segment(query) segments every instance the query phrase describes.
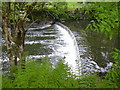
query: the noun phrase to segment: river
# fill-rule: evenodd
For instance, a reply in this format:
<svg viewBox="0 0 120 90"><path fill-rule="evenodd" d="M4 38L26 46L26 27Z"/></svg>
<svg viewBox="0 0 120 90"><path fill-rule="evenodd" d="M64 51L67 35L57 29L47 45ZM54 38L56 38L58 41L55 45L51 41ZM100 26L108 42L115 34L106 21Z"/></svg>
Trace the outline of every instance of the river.
<svg viewBox="0 0 120 90"><path fill-rule="evenodd" d="M111 40L109 40L108 36L104 34L89 30L87 30L85 29L89 23L89 21L82 21L80 22L65 22L64 25L65 25L72 31L76 38L78 44L80 56L81 61L81 65L83 69L83 73L86 74L93 72L105 72L110 68L111 68L112 65L114 61L111 54L110 54L114 49L116 46L116 39L117 41L116 37Z"/></svg>
<svg viewBox="0 0 120 90"><path fill-rule="evenodd" d="M111 40L109 40L109 38L103 34L98 33L93 31L85 30L86 27L89 23L89 21L83 21L79 22L73 21L67 21L69 22L64 22L62 26L58 24L57 23L50 27L46 28L42 27L41 30L39 26L29 29L26 36L26 40L25 44L26 44L25 50L30 52L29 53L28 59L32 59L31 60L35 59L39 59L46 56L50 57L51 59L52 64L55 66L59 59L64 59L66 63L67 63L72 67L75 69L72 71L75 71L76 63L77 58L79 62L82 69L83 74L87 74L92 72L96 72L100 71L101 72L105 72L112 66L113 62L113 60L110 53L115 47L115 39ZM66 26L70 29L73 34L72 36L66 28ZM74 38L73 36L74 34ZM76 45L75 43L76 41ZM79 60L78 58L79 56Z"/></svg>
<svg viewBox="0 0 120 90"><path fill-rule="evenodd" d="M68 21L61 24L62 23L57 23L53 25L46 25L41 27L40 25L34 26L30 28L26 34L25 45L25 52L28 52L29 54L27 57L28 60L37 60L35 59L41 60L42 57L48 56L50 59L53 66L54 68L58 60L62 59L71 67L73 72L77 73L79 72L76 72L78 68L77 65L78 62L80 70L81 68L82 74L88 74L94 72L106 72L112 65L114 60L113 60L111 55L110 53L115 47L115 40L117 39L109 40L109 39L106 35L92 31L88 30L85 30L86 27L89 23L89 21L82 21L78 22L74 21ZM3 57L6 62L7 57L6 56L6 50L3 46ZM6 64L2 66L5 68L7 68Z"/></svg>

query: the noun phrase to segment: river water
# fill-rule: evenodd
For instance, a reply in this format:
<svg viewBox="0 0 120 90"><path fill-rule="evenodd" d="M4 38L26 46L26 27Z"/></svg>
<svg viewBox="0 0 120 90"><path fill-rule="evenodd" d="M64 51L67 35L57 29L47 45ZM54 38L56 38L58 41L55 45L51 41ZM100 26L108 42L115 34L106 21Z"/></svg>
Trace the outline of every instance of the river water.
<svg viewBox="0 0 120 90"><path fill-rule="evenodd" d="M79 63L83 73L86 74L93 72L98 72L98 71L102 72L106 72L108 68L110 68L112 65L113 60L110 53L114 48L115 46L115 40L109 40L108 37L103 34L98 33L93 31L89 31L85 30L85 28L89 23L89 21L85 21L77 22L70 21L68 22L64 22L64 25L59 23L57 23L47 28L36 26L38 27L30 28L26 36L26 40L25 44L26 44L25 50L29 52L29 56L27 58L32 60L35 59L39 59L44 57L47 56L51 58L51 63L52 61L53 67L60 59L64 59L67 64L72 67L73 71L75 72L77 67L76 60L78 60L78 64ZM67 26L64 26L65 25ZM68 30L69 29L71 30Z"/></svg>
<svg viewBox="0 0 120 90"><path fill-rule="evenodd" d="M28 51L30 56L26 57L29 59L27 60L39 59L44 57L47 56L50 58L52 65L53 63L53 67L55 66L59 59L60 61L61 59L65 61L65 63L69 63L68 64L71 68L72 71L77 74L78 73L76 69L76 60L80 62L79 50L78 47L76 39L74 35L69 28L62 24L57 22L57 23L48 28L42 29L44 28L43 26L41 30L39 26L35 28L30 28L26 35L26 39L25 43L26 45L25 50Z"/></svg>
<svg viewBox="0 0 120 90"><path fill-rule="evenodd" d="M76 38L78 44L80 56L81 61L81 65L85 75L86 74L93 72L105 72L110 68L111 68L112 65L114 61L111 54L110 54L114 49L116 46L116 41L117 41L116 37L114 38L112 39L114 40L109 40L108 36L107 36L103 34L88 30L85 30L86 27L89 23L89 21L83 21L79 22L65 22L64 24L69 27L70 31L71 29Z"/></svg>
<svg viewBox="0 0 120 90"><path fill-rule="evenodd" d="M78 22L74 21L69 21L67 22L62 23L64 24L59 23L53 24L55 25L46 25L41 27L40 25L34 26L30 28L29 29L26 35L25 46L25 51L29 52L29 56L27 56L27 59L30 60L37 60L35 59L41 60L41 58L48 56L50 59L53 66L54 67L58 61L58 60L62 59L65 60L65 63L69 63L68 64L72 69L73 72L77 73L78 69L77 64L79 64L79 70L80 68L83 74L88 74L92 72L105 72L112 66L113 62L113 61L112 57L110 53L115 47L115 40L117 39L109 40L108 37L103 34L98 33L93 31L85 30L86 27L89 23L89 21L82 21ZM6 50L3 46L3 57L5 61L7 59L6 54ZM2 66L5 68L6 67L7 69L6 64Z"/></svg>

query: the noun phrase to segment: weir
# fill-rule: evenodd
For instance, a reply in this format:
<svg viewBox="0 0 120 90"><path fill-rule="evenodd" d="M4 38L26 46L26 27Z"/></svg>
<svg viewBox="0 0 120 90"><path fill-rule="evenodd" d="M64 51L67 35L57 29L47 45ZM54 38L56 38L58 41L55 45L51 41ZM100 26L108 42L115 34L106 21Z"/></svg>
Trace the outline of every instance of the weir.
<svg viewBox="0 0 120 90"><path fill-rule="evenodd" d="M74 35L70 30L69 28L62 24L58 22L57 21L54 25L49 28L45 28L47 27L45 26L41 28L40 27L34 28L30 28L28 32L27 33L26 37L28 38L25 43L27 45L31 45L38 46L32 49L34 49L33 52L31 52L29 57L27 58L32 60L33 58L35 59L39 59L44 57L47 56L50 58L54 68L54 66L55 66L59 59L60 61L61 59L65 60L65 63L67 63L69 67L70 66L73 73L76 74L80 74L80 70L78 70L77 69L77 64L79 64L79 69L80 69L81 65L79 53L79 51L76 39ZM35 52L39 51L37 52L39 53L33 54L34 50ZM43 52L45 51L45 53L41 53L43 49ZM44 46L40 46L41 43ZM50 38L53 37L55 38ZM46 52L45 50L46 49Z"/></svg>
<svg viewBox="0 0 120 90"><path fill-rule="evenodd" d="M73 73L78 74L76 75L80 74L80 70L76 69L78 68L81 69L81 64L79 50L76 39L74 35L69 28L64 25L60 23L56 23L56 25L55 25L57 29L58 29L60 34L63 34L59 37L67 44L65 46L58 48L56 53L63 53L63 56L66 58L64 59L67 64L68 62L69 67L70 66L73 71ZM79 67L77 67L77 64L79 64Z"/></svg>
<svg viewBox="0 0 120 90"><path fill-rule="evenodd" d="M27 58L27 60L40 60L45 57L47 56L50 58L52 65L53 63L53 69L59 60L64 60L71 68L73 73L77 75L77 76L83 74L89 74L95 72L106 72L112 65L112 61L113 61L110 56L112 55L108 54L110 55L107 54L110 53L115 46L114 47L113 41L111 41L107 39L102 35L102 36L94 32L90 32L83 30L85 29L80 27L82 26L82 27L87 23L85 22L78 23L76 22L69 22L64 23L65 25L62 24L58 22L54 23L56 24L50 25L45 25L43 26L39 25L31 27L26 34L25 45L25 51L29 52ZM3 64L1 68L3 71L3 72L7 71L9 67L8 60L5 43L4 44L4 39L2 39L3 46L2 49L2 55L0 58L0 63L2 63ZM77 28L80 31L78 32L77 33ZM109 43L104 43L104 41L107 42Z"/></svg>

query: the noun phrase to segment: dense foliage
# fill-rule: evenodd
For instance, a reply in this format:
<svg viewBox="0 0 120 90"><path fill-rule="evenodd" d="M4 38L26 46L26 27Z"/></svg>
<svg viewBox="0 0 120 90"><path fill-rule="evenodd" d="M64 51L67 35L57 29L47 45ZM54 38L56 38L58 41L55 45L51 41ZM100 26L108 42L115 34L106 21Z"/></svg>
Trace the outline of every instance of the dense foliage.
<svg viewBox="0 0 120 90"><path fill-rule="evenodd" d="M89 5L84 7L85 11L86 9L85 15L90 15L91 22L88 26L87 29L93 30L99 32L101 32L107 35L108 37L109 35L109 39L115 38L114 37L114 36L119 34L120 30L119 29L119 3L117 2L106 2L98 3L99 2L90 4ZM106 80L109 80L110 83L114 83L114 85L117 85L115 86L120 87L120 51L119 49L115 49L115 50L116 51L112 52L114 60L115 58L115 63L113 65L112 69L110 69L108 74L106 76ZM119 35L118 38L119 40ZM119 48L118 46L117 48Z"/></svg>
<svg viewBox="0 0 120 90"><path fill-rule="evenodd" d="M118 3L116 2L117 3L113 2L100 2L102 3L96 2L98 3L93 3L89 5L87 5L83 8L86 10L85 14L90 16L88 17L91 18L91 22L90 25L86 28L88 28L95 31L104 33L110 36L109 37L111 40L113 36L113 35L117 33L118 33L118 25L119 27L118 18L118 14L119 16L118 11Z"/></svg>
<svg viewBox="0 0 120 90"><path fill-rule="evenodd" d="M47 57L43 59L42 60L42 61L37 60L35 61L30 61L26 64L26 68L25 69L21 69L20 66L13 67L9 73L5 73L2 78L3 78L2 83L2 87L5 88L115 88L119 87L120 84L119 75L120 74L118 70L119 70L120 66L120 64L118 68L115 63L114 66L107 75L104 79L100 77L96 74L84 75L80 76L80 78L75 78L79 76L73 75L70 71L70 67L69 69L68 65L64 64L64 62L63 60L59 60L59 61L55 67L56 68L52 68L52 64L51 64L49 59ZM116 53L118 52L113 52Z"/></svg>
<svg viewBox="0 0 120 90"><path fill-rule="evenodd" d="M106 77L108 79L112 82L116 84L116 86L120 87L120 50L119 50L115 48L115 52L112 52L114 60L115 59L116 60L114 64L112 69L109 70L109 72Z"/></svg>
<svg viewBox="0 0 120 90"><path fill-rule="evenodd" d="M3 75L3 88L76 88L78 87L78 83L75 79L75 78L70 72L70 70L67 65L63 64L63 61L61 60L59 61L54 69L52 68L52 64L50 63L48 58L44 58L42 63L38 61L34 61L30 62L26 65L26 69L22 69L18 66L13 68L11 73L8 73L6 77L6 75Z"/></svg>
<svg viewBox="0 0 120 90"><path fill-rule="evenodd" d="M53 20L59 20L59 21L64 19L64 20L68 19L72 19L76 20L80 18L81 17L80 14L83 14L81 9L79 8L81 8L85 5L75 2L49 2L49 3L47 2L45 3L38 3L38 4L34 9L30 16L29 16L31 20L39 19L48 18L48 19L51 18Z"/></svg>

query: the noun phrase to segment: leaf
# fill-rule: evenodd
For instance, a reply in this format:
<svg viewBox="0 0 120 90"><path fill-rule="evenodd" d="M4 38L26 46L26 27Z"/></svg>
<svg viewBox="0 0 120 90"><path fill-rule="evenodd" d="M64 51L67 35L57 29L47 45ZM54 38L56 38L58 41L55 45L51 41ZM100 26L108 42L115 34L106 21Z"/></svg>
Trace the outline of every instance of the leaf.
<svg viewBox="0 0 120 90"><path fill-rule="evenodd" d="M110 40L112 40L113 36L111 32L109 36Z"/></svg>

